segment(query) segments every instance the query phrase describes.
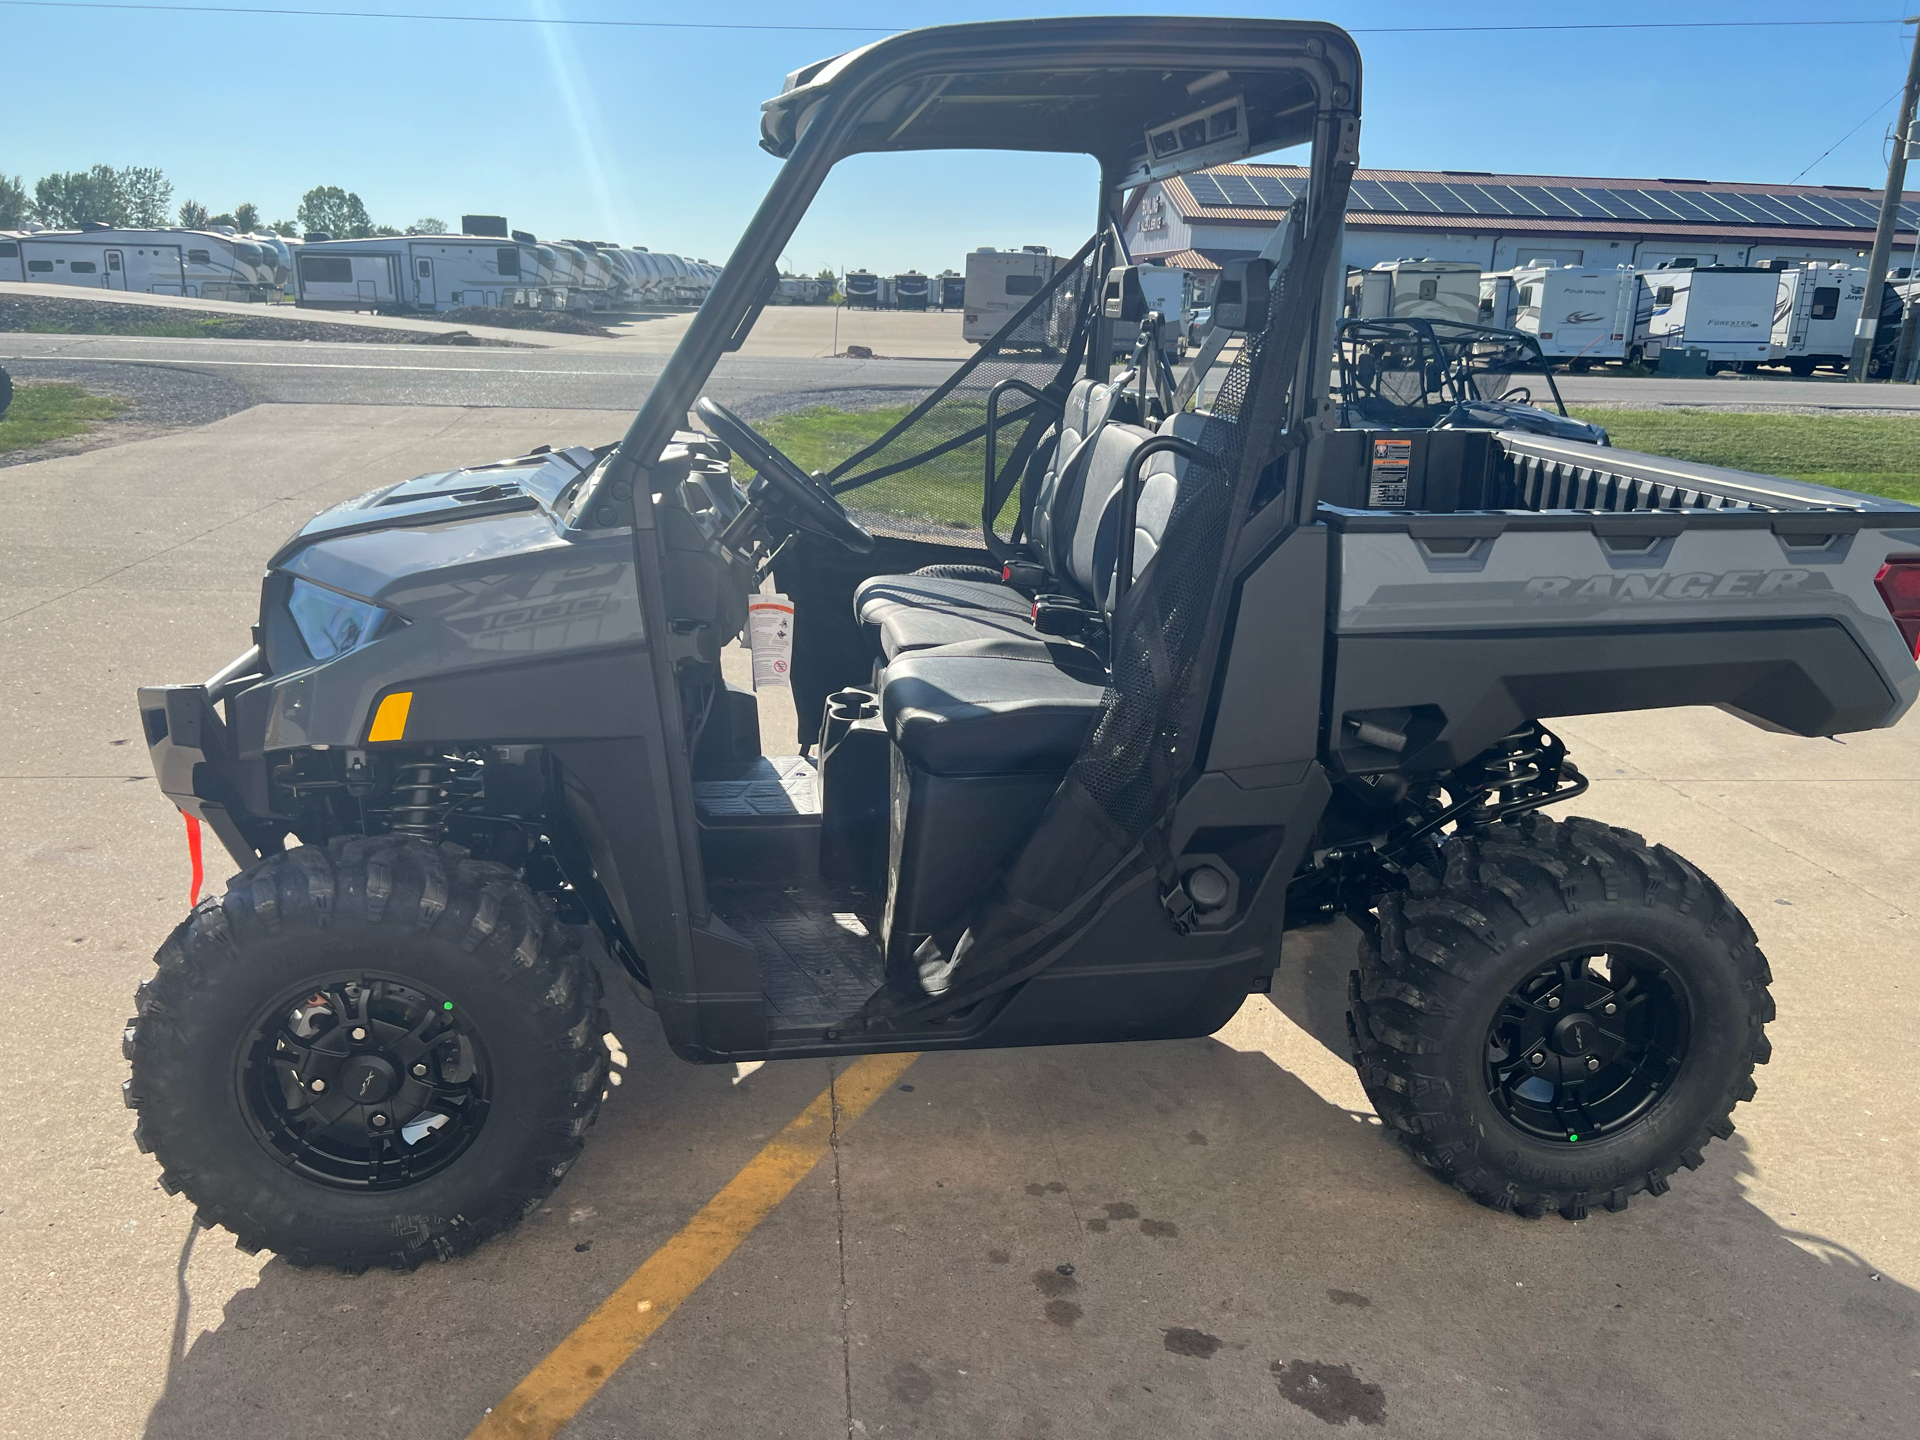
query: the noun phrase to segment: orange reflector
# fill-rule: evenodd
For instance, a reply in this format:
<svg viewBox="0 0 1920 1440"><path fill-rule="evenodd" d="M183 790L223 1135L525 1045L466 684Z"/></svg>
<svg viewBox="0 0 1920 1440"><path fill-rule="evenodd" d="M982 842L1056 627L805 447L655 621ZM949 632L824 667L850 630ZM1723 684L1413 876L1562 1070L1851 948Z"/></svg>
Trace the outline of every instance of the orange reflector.
<svg viewBox="0 0 1920 1440"><path fill-rule="evenodd" d="M384 697L377 708L367 738L370 743L402 740L404 734L412 697L412 692L395 692Z"/></svg>

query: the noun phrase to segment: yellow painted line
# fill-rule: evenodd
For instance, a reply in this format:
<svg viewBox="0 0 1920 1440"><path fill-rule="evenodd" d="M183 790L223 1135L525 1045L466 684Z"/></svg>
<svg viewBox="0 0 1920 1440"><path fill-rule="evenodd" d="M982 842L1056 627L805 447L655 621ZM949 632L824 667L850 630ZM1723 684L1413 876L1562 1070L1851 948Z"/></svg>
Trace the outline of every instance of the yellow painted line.
<svg viewBox="0 0 1920 1440"><path fill-rule="evenodd" d="M467 1440L544 1440L557 1434L618 1370L715 1271L827 1153L834 1132L836 1104L840 1126L849 1125L896 1082L919 1056L910 1053L862 1057L846 1070L691 1219L683 1229L654 1253L585 1321L548 1354L472 1431Z"/></svg>
<svg viewBox="0 0 1920 1440"><path fill-rule="evenodd" d="M378 706L368 734L369 743L399 740L403 738L413 692L395 692L384 697Z"/></svg>

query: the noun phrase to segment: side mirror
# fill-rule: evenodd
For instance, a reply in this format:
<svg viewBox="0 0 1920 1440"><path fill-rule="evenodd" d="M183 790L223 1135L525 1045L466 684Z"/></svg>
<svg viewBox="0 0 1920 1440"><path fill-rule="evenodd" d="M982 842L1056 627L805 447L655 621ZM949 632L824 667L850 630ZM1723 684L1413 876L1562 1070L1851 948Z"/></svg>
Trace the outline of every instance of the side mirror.
<svg viewBox="0 0 1920 1440"><path fill-rule="evenodd" d="M1270 297L1271 263L1264 259L1254 258L1228 261L1217 284L1214 307L1214 323L1230 330L1243 332L1260 331L1267 327Z"/></svg>

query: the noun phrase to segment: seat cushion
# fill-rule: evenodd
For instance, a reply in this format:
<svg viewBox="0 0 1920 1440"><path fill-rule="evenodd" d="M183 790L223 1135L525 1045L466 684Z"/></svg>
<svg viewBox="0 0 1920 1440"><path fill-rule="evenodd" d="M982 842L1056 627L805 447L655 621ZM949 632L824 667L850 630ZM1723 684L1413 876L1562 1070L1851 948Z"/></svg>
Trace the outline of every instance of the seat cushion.
<svg viewBox="0 0 1920 1440"><path fill-rule="evenodd" d="M1040 639L1032 627L1030 616L976 610L964 611L899 606L888 611L878 625L879 646L885 661L912 651L977 641L1006 639L1029 640Z"/></svg>
<svg viewBox="0 0 1920 1440"><path fill-rule="evenodd" d="M994 581L915 575L877 575L861 582L854 592L855 612L862 626L877 627L891 611L902 608L935 609L1008 615L1030 615L1031 601L1013 588Z"/></svg>
<svg viewBox="0 0 1920 1440"><path fill-rule="evenodd" d="M882 718L904 758L921 770L940 775L988 775L1043 772L1064 774L1102 708L1106 674L1089 652L1077 646L1019 641L978 640L935 650L908 652L887 666L881 686Z"/></svg>

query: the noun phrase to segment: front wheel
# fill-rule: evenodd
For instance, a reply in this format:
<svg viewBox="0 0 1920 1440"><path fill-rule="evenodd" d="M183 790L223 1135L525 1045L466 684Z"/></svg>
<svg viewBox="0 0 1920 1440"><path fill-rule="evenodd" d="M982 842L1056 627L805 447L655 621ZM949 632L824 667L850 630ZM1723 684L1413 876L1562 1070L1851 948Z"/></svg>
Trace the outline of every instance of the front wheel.
<svg viewBox="0 0 1920 1440"><path fill-rule="evenodd" d="M124 1097L139 1112L135 1142L161 1162L163 1188L194 1200L202 1224L229 1228L244 1250L271 1249L293 1263L411 1268L425 1258L449 1258L514 1225L554 1189L578 1155L601 1098L608 1059L599 979L569 932L506 867L472 860L457 847L383 836L294 849L235 877L222 900L202 902L161 948L124 1039L132 1070Z"/></svg>
<svg viewBox="0 0 1920 1440"><path fill-rule="evenodd" d="M1535 1217L1549 1209L1578 1220L1594 1205L1620 1211L1636 1193L1664 1194L1677 1167L1696 1168L1710 1139L1731 1137L1734 1104L1754 1097L1753 1069L1771 1056L1763 1028L1774 1016L1768 968L1746 920L1712 881L1680 857L1627 831L1576 818L1560 824L1536 815L1445 844L1442 876L1415 870L1409 890L1382 897L1351 988L1349 1021L1362 1083L1381 1118L1426 1167L1483 1204Z"/></svg>

